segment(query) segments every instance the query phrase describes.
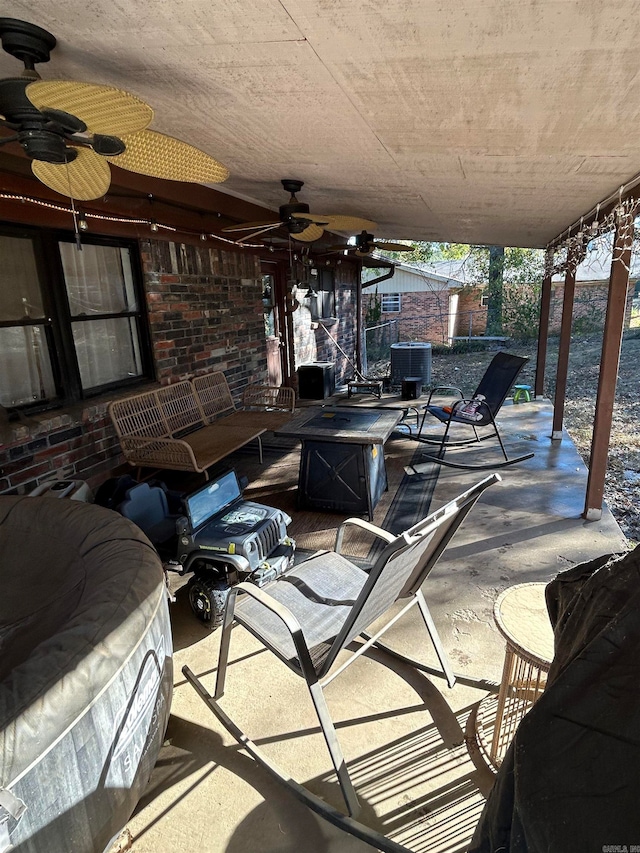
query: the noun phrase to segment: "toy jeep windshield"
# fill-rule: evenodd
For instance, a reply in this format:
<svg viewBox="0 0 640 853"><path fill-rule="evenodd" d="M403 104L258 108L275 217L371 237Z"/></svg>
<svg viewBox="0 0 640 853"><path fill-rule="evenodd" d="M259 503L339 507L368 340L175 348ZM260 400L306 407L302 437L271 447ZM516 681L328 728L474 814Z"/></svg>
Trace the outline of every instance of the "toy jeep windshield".
<svg viewBox="0 0 640 853"><path fill-rule="evenodd" d="M228 590L231 585L247 580L262 586L283 573L293 562L295 543L287 536L287 526L292 519L281 510L245 500L235 471L229 471L182 499L182 512L172 513L169 506L170 493L161 485L136 484L129 489L117 509L141 527L161 554L167 570L183 575L194 573L188 584L189 600L194 613L213 628L221 623Z"/></svg>

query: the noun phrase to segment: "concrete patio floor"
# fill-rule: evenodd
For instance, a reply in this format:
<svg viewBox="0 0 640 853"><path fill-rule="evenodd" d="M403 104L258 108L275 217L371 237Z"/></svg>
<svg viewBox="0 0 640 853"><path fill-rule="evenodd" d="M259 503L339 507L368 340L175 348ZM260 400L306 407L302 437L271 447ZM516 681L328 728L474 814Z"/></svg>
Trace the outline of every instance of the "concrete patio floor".
<svg viewBox="0 0 640 853"><path fill-rule="evenodd" d="M550 442L552 408L547 400L517 405L505 404L499 416L500 430L510 451L536 450L534 459L501 471L503 482L491 487L476 506L425 585L424 592L454 669L464 678L451 690L443 679L425 676L378 652L365 655L327 688L327 698L362 806L359 820L414 851L466 851L494 776L464 739L468 714L488 692L473 680L499 682L504 655L504 641L494 625L493 602L506 587L529 581L546 581L577 563L605 553L625 550L626 542L608 508L598 522L581 519L587 472L568 435L560 442ZM181 674L184 663L213 691L220 632L209 633L193 618L184 594L171 607L175 653L175 689L168 733L147 792L128 825L134 853L161 853L165 851L323 853L358 853L373 849L315 816L252 760L224 730ZM224 708L267 753L296 779L338 808L344 806L304 684L240 628L233 632ZM388 645L431 664L435 660L414 610L387 634ZM482 473L442 468L431 505L433 509L482 478Z"/></svg>

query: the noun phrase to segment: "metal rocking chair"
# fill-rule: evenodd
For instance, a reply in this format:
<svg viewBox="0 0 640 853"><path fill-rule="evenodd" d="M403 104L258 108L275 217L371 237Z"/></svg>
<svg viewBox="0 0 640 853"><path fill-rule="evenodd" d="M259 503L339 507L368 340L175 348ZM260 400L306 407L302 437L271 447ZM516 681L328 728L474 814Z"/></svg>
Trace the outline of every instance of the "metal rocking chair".
<svg viewBox="0 0 640 853"><path fill-rule="evenodd" d="M494 356L472 397L466 399L461 390L453 386L438 386L431 391L420 422L416 440L428 444L439 445L437 452L423 454L429 461L450 467L468 470L491 470L522 462L535 456L532 452L509 459L495 420L507 396L528 358L514 355L501 351ZM464 447L496 437L505 461L477 464L456 462L445 458L446 449ZM445 425L444 434L436 436L422 435L426 416L432 415ZM452 405L438 406L431 403L432 396L443 391L455 392L458 397ZM473 437L451 441L450 431L451 425L458 425L473 429ZM481 436L477 430L483 427L490 427L490 431ZM464 409L471 404L475 412L465 414Z"/></svg>
<svg viewBox="0 0 640 853"><path fill-rule="evenodd" d="M219 720L249 753L313 810L360 838L385 850L401 849L383 836L359 824L327 804L274 765L220 707L219 700L223 695L232 625L236 622L245 627L307 684L350 816L358 813L359 805L324 697L323 688L380 638L385 631L414 606L418 606L449 686L454 686L455 679L421 589L423 583L469 512L487 487L499 481L501 476L493 474L425 518L399 536L395 536L359 518L347 519L337 531L335 552L318 552L263 588L245 582L230 588L222 631L215 693L212 697L188 667L183 667L183 673ZM340 554L345 528L356 525L386 543L369 572L359 568ZM405 605L333 672L329 673L339 654L374 622L386 614L396 601L403 601Z"/></svg>

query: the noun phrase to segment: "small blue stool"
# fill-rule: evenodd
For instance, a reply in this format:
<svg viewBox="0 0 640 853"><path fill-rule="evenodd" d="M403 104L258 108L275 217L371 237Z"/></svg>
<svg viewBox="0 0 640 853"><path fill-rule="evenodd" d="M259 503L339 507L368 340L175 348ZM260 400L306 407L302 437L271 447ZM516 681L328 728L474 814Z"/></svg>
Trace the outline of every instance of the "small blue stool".
<svg viewBox="0 0 640 853"><path fill-rule="evenodd" d="M514 386L513 403L517 404L521 402L531 402L531 396L532 386L525 384L518 384Z"/></svg>

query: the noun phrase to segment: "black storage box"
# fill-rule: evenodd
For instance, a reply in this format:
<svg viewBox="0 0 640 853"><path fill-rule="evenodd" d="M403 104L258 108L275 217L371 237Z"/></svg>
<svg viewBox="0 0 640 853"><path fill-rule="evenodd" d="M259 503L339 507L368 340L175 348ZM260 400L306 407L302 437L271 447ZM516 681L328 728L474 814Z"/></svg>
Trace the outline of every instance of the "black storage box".
<svg viewBox="0 0 640 853"><path fill-rule="evenodd" d="M325 399L331 396L335 390L335 365L331 362L321 362L302 365L297 368L298 382L298 396L302 399Z"/></svg>

